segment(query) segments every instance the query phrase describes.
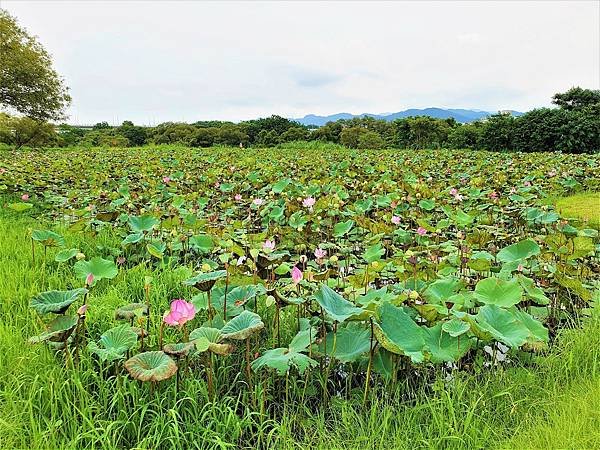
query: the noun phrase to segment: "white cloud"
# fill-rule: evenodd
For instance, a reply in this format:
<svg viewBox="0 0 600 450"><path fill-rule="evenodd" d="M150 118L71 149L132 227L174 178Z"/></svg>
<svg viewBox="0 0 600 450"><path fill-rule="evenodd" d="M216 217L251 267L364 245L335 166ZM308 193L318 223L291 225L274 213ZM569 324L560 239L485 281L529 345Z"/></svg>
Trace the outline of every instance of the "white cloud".
<svg viewBox="0 0 600 450"><path fill-rule="evenodd" d="M132 120L141 124L172 120L230 119L238 120L274 114L296 117L309 113L321 114L396 111L407 108L432 106L524 110L549 104L552 94L575 85L600 88L600 2L268 2L31 2L4 0L1 5L18 18L53 54L57 68L65 77L73 95L72 121L84 122Z"/></svg>

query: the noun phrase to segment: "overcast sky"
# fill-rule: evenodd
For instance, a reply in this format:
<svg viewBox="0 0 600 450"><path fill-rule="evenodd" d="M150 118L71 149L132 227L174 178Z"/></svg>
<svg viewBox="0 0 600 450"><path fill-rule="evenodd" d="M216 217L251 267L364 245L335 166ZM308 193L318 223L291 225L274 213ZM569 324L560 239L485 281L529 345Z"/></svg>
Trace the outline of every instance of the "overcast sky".
<svg viewBox="0 0 600 450"><path fill-rule="evenodd" d="M362 2L260 2L86 1L32 1L0 0L0 5L19 19L20 23L37 36L54 58L56 68L64 77L72 93L71 123L93 123L104 120L114 123L129 120L142 124L215 119L240 120L275 114L295 118L311 113L325 115L339 112L378 113L433 106L489 110L514 109L523 111L550 104L551 95L575 85L600 89L600 2Z"/></svg>

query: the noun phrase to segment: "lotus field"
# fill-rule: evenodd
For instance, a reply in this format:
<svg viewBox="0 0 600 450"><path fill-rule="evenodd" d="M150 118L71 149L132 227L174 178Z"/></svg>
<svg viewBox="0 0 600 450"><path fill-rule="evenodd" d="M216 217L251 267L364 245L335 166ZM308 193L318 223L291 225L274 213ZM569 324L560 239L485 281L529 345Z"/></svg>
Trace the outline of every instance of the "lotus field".
<svg viewBox="0 0 600 450"><path fill-rule="evenodd" d="M21 261L10 298L2 298L2 317L25 316L13 329L26 356L13 360L27 375L39 363L62 380L51 388L32 375L20 383L39 387L28 392L37 412L19 418L20 433L61 433L72 446L134 446L161 426L145 416L157 410L174 411L179 428L141 447L177 447L177 439L186 439L186 417L208 411L206 405L226 405L231 416L249 418L236 436L210 427L204 438L214 446L262 447L277 441L268 432L289 408L300 405L313 412L323 411L342 400L364 408L381 401L411 402L420 391L433 396L462 377L498 374L514 366L536 371L564 329L578 327L600 300L600 268L597 212L572 217L555 207L556 200L576 193L600 191L600 158L596 155L531 154L454 151L354 150L293 145L274 149L151 147L136 149L65 149L40 152L7 150L0 154L1 218L18 243L3 248L4 257ZM77 423L77 412L57 425L65 411L86 408L94 404L106 405L96 413L119 426ZM104 437L80 434L74 430L101 428ZM226 418L208 415L196 421L228 423ZM52 407L57 390L67 403ZM31 425L44 416L45 425Z"/></svg>

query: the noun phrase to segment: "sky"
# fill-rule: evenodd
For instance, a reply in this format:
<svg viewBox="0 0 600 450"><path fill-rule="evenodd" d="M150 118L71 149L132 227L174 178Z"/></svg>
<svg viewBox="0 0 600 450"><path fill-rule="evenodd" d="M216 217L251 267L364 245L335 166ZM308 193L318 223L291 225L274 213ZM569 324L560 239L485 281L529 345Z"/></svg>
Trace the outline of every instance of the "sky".
<svg viewBox="0 0 600 450"><path fill-rule="evenodd" d="M509 109L522 111L550 105L551 96L575 86L600 89L600 1L502 2L498 1L438 2L298 2L88 1L48 1L0 0L0 7L6 9L43 44L53 57L55 68L64 78L74 100L69 111L71 123L90 124L105 120L114 125L128 119L147 126L166 121L229 120L238 121L276 114L292 118L313 114L394 112L409 108L440 107L495 111Z"/></svg>

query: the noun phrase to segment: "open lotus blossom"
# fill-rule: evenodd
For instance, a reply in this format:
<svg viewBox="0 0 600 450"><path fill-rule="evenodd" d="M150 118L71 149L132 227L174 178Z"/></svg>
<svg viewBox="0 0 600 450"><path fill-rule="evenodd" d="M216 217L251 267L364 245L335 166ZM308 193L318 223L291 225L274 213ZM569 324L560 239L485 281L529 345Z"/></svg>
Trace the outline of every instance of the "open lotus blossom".
<svg viewBox="0 0 600 450"><path fill-rule="evenodd" d="M171 179L169 176L164 176L163 178L163 182L166 184L170 183Z"/></svg>
<svg viewBox="0 0 600 450"><path fill-rule="evenodd" d="M21 197L22 200L25 201L29 200L29 194L23 194Z"/></svg>
<svg viewBox="0 0 600 450"><path fill-rule="evenodd" d="M549 177L553 177L556 176L557 172L555 170L551 170L548 174Z"/></svg>
<svg viewBox="0 0 600 450"><path fill-rule="evenodd" d="M263 203L264 202L263 199L259 198L255 198L252 203L257 206L261 206Z"/></svg>
<svg viewBox="0 0 600 450"><path fill-rule="evenodd" d="M312 208L316 202L316 200L312 197L308 197L304 199L302 203L304 207L311 209L313 209Z"/></svg>
<svg viewBox="0 0 600 450"><path fill-rule="evenodd" d="M459 193L458 192L455 196L454 194L454 199L458 201L462 201L463 200L463 196Z"/></svg>
<svg viewBox="0 0 600 450"><path fill-rule="evenodd" d="M456 196L458 194L458 190L456 188L452 188L451 190L450 188L449 194L453 196Z"/></svg>
<svg viewBox="0 0 600 450"><path fill-rule="evenodd" d="M195 316L196 312L195 307L192 303L188 302L183 299L176 299L172 301L170 306L170 310L164 317L164 322L169 325L174 326L179 326L184 325L188 321L192 320Z"/></svg>
<svg viewBox="0 0 600 450"><path fill-rule="evenodd" d="M237 194L234 196L234 200L236 201L240 201L242 199L242 195L241 194Z"/></svg>
<svg viewBox="0 0 600 450"><path fill-rule="evenodd" d="M92 285L94 281L94 275L91 273L89 273L86 278L85 283L88 287Z"/></svg>
<svg viewBox="0 0 600 450"><path fill-rule="evenodd" d="M492 191L488 196L489 196L489 198L494 200L498 198L498 195L496 191Z"/></svg>
<svg viewBox="0 0 600 450"><path fill-rule="evenodd" d="M525 181L524 184L524 186L529 187L532 185L530 181Z"/></svg>
<svg viewBox="0 0 600 450"><path fill-rule="evenodd" d="M0 175L6 173L7 170L4 168L0 168Z"/></svg>
<svg viewBox="0 0 600 450"><path fill-rule="evenodd" d="M401 218L398 216L393 215L391 219L391 222L396 225L399 225L401 221Z"/></svg>
<svg viewBox="0 0 600 450"><path fill-rule="evenodd" d="M421 235L419 236L424 236L427 232L427 230L423 227L419 226L417 230L417 234Z"/></svg>
<svg viewBox="0 0 600 450"><path fill-rule="evenodd" d="M267 251L271 251L275 249L275 242L271 240L267 239L264 243L263 246L263 250Z"/></svg>
<svg viewBox="0 0 600 450"><path fill-rule="evenodd" d="M291 272L292 278L292 280L295 286L296 285L303 279L303 274L301 270L296 266L295 265Z"/></svg>
<svg viewBox="0 0 600 450"><path fill-rule="evenodd" d="M320 260L321 259L325 258L327 254L326 250L320 248L316 248L314 252L315 257Z"/></svg>

